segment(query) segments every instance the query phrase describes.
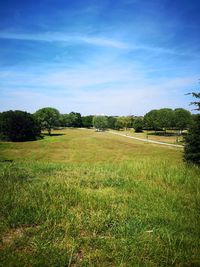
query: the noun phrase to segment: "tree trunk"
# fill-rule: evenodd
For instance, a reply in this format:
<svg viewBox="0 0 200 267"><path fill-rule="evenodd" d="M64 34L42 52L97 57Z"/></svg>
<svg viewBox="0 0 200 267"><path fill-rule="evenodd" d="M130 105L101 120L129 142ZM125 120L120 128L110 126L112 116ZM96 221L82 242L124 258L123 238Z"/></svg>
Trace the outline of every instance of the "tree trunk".
<svg viewBox="0 0 200 267"><path fill-rule="evenodd" d="M51 128L48 128L48 134L50 137L51 133Z"/></svg>

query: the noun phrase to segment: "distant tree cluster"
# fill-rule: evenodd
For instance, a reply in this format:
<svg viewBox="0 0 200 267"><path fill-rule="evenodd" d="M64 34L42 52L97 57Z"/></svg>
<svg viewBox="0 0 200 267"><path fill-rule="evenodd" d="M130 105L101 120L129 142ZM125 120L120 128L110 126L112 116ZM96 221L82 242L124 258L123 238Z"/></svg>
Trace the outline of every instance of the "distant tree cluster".
<svg viewBox="0 0 200 267"><path fill-rule="evenodd" d="M80 113L72 112L68 114L61 114L60 117L60 125L64 127L82 127L82 118Z"/></svg>
<svg viewBox="0 0 200 267"><path fill-rule="evenodd" d="M36 139L40 134L41 130L47 130L49 135L51 135L51 130L59 127L88 127L86 128L94 127L98 130L113 129L119 130L123 129L134 128L135 132L141 132L145 129L157 130L178 129L181 133L183 129L187 129L191 123L192 119L192 116L190 112L182 108L178 108L174 110L167 108L149 111L144 117L124 116L95 116L93 115L83 116L79 113L75 112L71 112L68 114L61 114L57 109L50 107L46 107L36 111L33 115L26 112L18 111L11 111L0 113L0 138L6 140L17 141L17 140L21 141L32 140ZM198 106L198 102L194 103Z"/></svg>
<svg viewBox="0 0 200 267"><path fill-rule="evenodd" d="M190 112L189 111L182 108L178 108L174 110L168 108L164 108L162 109L156 110L152 110L145 115L144 118L144 127L147 129L158 130L163 129L161 130L172 129L178 129L180 132L181 135L182 130L186 129L189 127L192 120L192 116Z"/></svg>

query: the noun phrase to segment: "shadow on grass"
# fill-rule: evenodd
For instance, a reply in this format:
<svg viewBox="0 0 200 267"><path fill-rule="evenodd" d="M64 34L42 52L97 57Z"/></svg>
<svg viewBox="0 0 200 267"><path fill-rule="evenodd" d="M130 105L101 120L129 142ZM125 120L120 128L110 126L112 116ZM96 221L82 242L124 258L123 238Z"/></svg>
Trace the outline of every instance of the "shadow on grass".
<svg viewBox="0 0 200 267"><path fill-rule="evenodd" d="M50 136L48 137L57 136L62 136L66 134L62 133L53 133L50 135L47 133L43 133L42 136Z"/></svg>
<svg viewBox="0 0 200 267"><path fill-rule="evenodd" d="M177 136L178 134L177 133L173 133L165 132L167 133L163 132L159 131L159 132L148 133L148 135L157 136Z"/></svg>
<svg viewBox="0 0 200 267"><path fill-rule="evenodd" d="M11 163L15 160L10 159L0 159L0 163Z"/></svg>

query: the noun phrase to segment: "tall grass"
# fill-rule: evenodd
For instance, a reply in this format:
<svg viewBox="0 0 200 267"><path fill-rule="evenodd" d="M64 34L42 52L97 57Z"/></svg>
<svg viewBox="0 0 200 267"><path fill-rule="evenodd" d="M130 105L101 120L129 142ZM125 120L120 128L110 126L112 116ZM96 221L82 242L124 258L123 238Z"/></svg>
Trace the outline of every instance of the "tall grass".
<svg viewBox="0 0 200 267"><path fill-rule="evenodd" d="M148 147L150 156L136 157L131 150L123 160L115 160L114 154L119 152L121 139L114 138L113 162L106 162L99 154L99 159L89 163L80 161L62 162L34 160L9 162L0 164L0 196L1 206L0 215L1 219L0 230L1 235L0 256L0 266L7 266L200 266L199 239L200 230L199 226L200 218L199 214L200 200L200 173L198 168L188 166L181 162L179 153L174 150L163 150L177 155L173 158L169 157L160 157L161 153L159 149L157 158L151 150L154 146ZM99 146L105 153L105 148L98 141L99 135L96 140L91 140L91 154L93 146ZM119 139L119 147L114 145ZM125 140L124 147L128 146ZM76 154L74 158L80 158Z"/></svg>

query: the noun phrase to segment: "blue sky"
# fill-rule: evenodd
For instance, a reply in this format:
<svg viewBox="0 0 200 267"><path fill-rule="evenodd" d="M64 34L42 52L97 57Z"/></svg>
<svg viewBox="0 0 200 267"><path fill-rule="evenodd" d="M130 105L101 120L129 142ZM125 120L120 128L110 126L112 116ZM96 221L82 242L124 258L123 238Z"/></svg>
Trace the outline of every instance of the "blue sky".
<svg viewBox="0 0 200 267"><path fill-rule="evenodd" d="M184 94L193 91L198 91L199 87L198 80L200 76L200 0L194 0L77 0L48 0L38 1L9 0L1 2L0 18L0 111L16 109L34 112L38 109L47 106L55 107L62 113L68 113L72 111L80 112L82 115L95 114L122 115L142 115L152 109L167 107L173 108L182 107L191 110L189 103L192 99Z"/></svg>

